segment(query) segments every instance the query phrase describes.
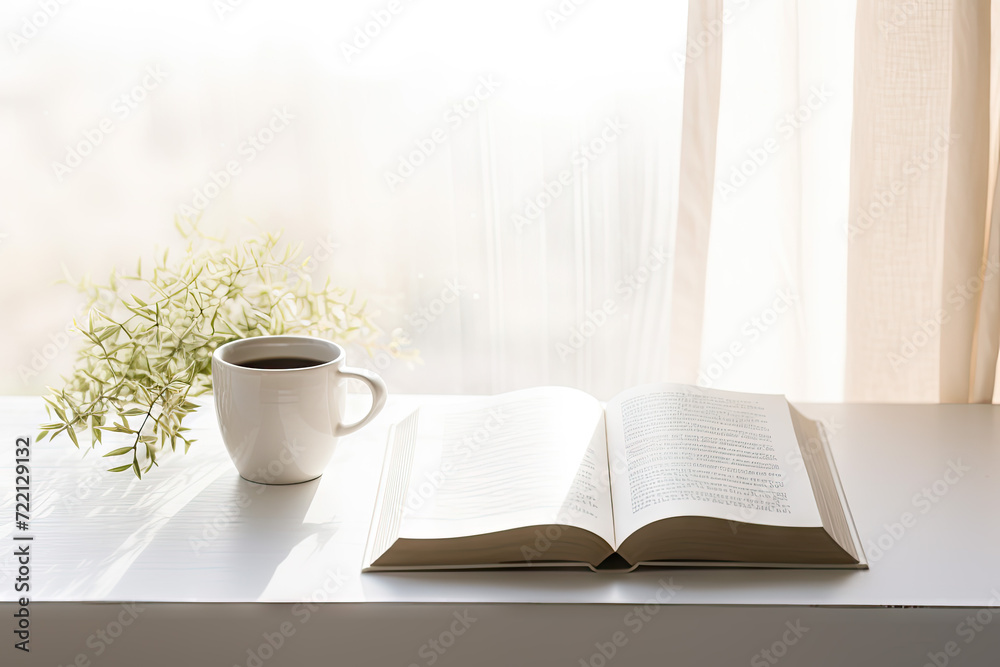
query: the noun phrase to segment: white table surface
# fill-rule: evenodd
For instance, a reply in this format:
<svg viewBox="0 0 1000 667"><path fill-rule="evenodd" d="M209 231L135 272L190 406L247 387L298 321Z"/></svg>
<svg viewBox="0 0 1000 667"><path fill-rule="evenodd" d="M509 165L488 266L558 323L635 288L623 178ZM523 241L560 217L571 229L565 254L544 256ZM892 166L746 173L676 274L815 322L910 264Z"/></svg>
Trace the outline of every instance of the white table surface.
<svg viewBox="0 0 1000 667"><path fill-rule="evenodd" d="M988 607L1000 604L1000 409L990 406L802 405L805 414L828 421L834 454L871 567L870 571L719 569L648 570L622 574L559 570L483 571L361 574L360 569L388 426L420 404L461 398L395 395L375 423L342 441L327 473L317 481L286 487L265 487L241 480L228 458L211 409L203 409L190 421L198 441L187 455L172 455L140 482L128 474L105 473L109 460L77 451L65 437L32 445L33 602L115 601L226 603L322 601L350 603L641 603L649 601L665 576L682 586L669 603L687 605L731 605ZM0 398L0 497L3 506L0 541L12 544L14 442L18 435L35 435L45 418L42 400L32 397ZM0 551L0 601L13 601L11 548ZM891 527L908 511L915 520L892 536ZM351 395L351 410L361 412L368 398ZM970 467L961 477L947 472L952 464ZM881 541L892 546L880 556L870 545ZM937 502L914 499L926 487Z"/></svg>

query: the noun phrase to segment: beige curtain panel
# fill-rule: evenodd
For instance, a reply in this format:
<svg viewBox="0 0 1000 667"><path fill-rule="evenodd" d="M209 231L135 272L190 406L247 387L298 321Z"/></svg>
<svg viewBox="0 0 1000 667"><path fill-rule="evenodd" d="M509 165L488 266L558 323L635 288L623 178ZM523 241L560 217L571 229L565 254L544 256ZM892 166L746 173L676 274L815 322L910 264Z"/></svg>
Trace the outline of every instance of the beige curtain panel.
<svg viewBox="0 0 1000 667"><path fill-rule="evenodd" d="M809 190L835 191L825 204L846 209L846 281L843 337L833 337L825 350L814 345L821 334L809 331L809 312L796 314L805 341L787 348L784 355L800 362L798 393L811 397L810 382L824 379L817 360L842 354L844 401L923 402L997 402L1000 398L997 370L1000 341L1000 209L997 205L998 151L998 57L994 40L1000 4L986 0L859 0L854 18L854 58L847 189L837 191L832 169L823 170L811 161L807 137L794 137L801 160L770 194L800 204L790 217L793 250L778 253L803 267L811 262L809 243L824 210L810 202ZM691 172L682 176L677 223L677 277L673 284L674 324L670 335L671 370L679 380L696 381L697 359L705 369L705 342L706 276L713 276L707 239L720 244L717 227L726 215L718 209L726 194L702 182L704 170L715 170L714 184L728 179L721 154L727 100L727 70L736 58L755 58L742 44L731 44L742 3L692 0L689 15L689 49L716 22L725 24L724 40L712 40L705 49L708 55L686 62L683 166ZM782 4L770 35L792 46L794 72L785 72L800 101L807 98L810 61L806 39L822 38L815 26L831 8L810 7L814 3L788 2ZM809 287L808 269L790 270L799 294L816 305L818 291ZM759 220L750 201L741 203L740 216ZM838 308L833 290L824 292L833 312ZM726 288L738 289L736 271L727 277ZM821 326L836 326L835 316L818 319Z"/></svg>
<svg viewBox="0 0 1000 667"><path fill-rule="evenodd" d="M848 264L846 400L996 402L1000 292L996 195L997 163L997 52L992 38L999 5L986 0L859 2L857 17Z"/></svg>

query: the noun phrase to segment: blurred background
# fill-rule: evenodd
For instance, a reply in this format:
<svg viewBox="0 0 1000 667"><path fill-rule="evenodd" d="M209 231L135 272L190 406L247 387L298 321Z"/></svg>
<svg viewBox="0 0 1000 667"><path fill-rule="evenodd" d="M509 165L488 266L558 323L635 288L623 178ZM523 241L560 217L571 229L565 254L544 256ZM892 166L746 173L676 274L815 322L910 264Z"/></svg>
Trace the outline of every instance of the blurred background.
<svg viewBox="0 0 1000 667"><path fill-rule="evenodd" d="M180 242L174 216L197 213L205 230L233 241L264 231L280 231L317 261L316 273L367 297L383 330L403 329L423 358L420 364L353 354L349 362L379 370L393 392L492 393L541 384L574 385L604 399L639 382L673 380L822 401L843 399L848 189L852 106L854 3L827 3L805 11L793 2L726 1L714 186L700 322L689 328L675 302L689 292L676 266L687 250L676 241L684 193L685 71L719 39L710 29L688 41L688 3L635 0L464 2L453 0L379 0L351 3L184 0L150 5L123 1L7 0L0 16L0 305L4 317L0 393L37 394L71 368L80 296L58 281L64 273L99 278Z"/></svg>

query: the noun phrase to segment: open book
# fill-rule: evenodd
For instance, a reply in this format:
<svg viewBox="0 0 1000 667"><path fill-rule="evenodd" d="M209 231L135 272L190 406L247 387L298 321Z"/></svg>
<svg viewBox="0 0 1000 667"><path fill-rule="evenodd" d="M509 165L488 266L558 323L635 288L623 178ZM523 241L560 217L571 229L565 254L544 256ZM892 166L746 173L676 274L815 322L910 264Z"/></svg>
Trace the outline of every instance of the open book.
<svg viewBox="0 0 1000 667"><path fill-rule="evenodd" d="M573 565L629 569L639 565L733 565L783 567L867 567L822 425L804 417L781 396L736 393L667 383L631 388L612 399L605 408L590 395L570 388L544 387L473 400L446 407L422 408L391 428L365 558L364 570Z"/></svg>

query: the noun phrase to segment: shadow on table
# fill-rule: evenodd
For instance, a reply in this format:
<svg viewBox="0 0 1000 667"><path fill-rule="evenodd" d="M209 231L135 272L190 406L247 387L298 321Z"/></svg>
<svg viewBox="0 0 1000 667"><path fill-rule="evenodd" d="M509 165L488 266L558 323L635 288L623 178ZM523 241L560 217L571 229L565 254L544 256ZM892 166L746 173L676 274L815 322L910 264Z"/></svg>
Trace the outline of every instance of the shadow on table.
<svg viewBox="0 0 1000 667"><path fill-rule="evenodd" d="M293 551L321 551L337 532L340 523L334 519L306 522L321 480L283 486L262 485L246 481L234 473L230 465L224 465L218 474L212 475L183 505L156 519L157 508L149 508L154 518L146 521L125 541L144 545L131 561L118 583L122 591L135 590L136 578L141 578L143 590L156 590L155 578L169 584L171 598L207 600L222 599L257 599L266 589ZM324 514L319 510L313 514L322 519Z"/></svg>

